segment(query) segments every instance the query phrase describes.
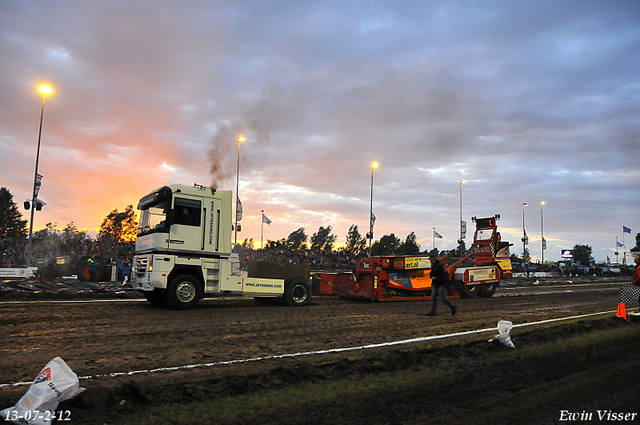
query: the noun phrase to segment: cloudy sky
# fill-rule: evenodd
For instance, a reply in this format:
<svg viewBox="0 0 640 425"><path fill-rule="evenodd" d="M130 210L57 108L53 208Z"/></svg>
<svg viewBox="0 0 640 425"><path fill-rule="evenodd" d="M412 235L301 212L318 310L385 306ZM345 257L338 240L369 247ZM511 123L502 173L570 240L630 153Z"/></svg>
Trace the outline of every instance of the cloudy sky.
<svg viewBox="0 0 640 425"><path fill-rule="evenodd" d="M0 0L0 185L9 189L20 206L32 190L42 97L37 91L42 82L52 85L53 93L46 98L39 170L44 177L40 197L48 204L33 220L36 229L50 222L95 230L110 210L124 208L155 188L172 183L216 185L220 189L236 189L237 134L248 137L241 146L240 193L245 212L240 238L260 239L260 209L274 222L265 228L265 239L280 239L302 226L309 235L330 224L341 243L353 223L365 234L368 227L372 160L381 163L374 176L375 238L392 233L402 239L414 230L422 249L431 248L433 228L444 237L435 243L440 250L458 246L461 178L464 219L472 230L471 216L501 215L502 238L513 243L512 253L522 254L523 212L533 258L541 258L541 212L548 246L546 260L558 260L561 249L580 244L592 245L596 261L615 260L616 237L631 248L640 229L640 2L630 1L184 1L66 1Z"/></svg>

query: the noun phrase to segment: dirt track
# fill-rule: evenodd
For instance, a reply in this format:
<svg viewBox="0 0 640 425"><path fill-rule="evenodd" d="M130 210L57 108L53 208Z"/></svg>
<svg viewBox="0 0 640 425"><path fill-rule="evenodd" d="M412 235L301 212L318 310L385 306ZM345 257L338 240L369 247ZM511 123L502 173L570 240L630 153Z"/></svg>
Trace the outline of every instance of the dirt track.
<svg viewBox="0 0 640 425"><path fill-rule="evenodd" d="M429 308L426 302L401 302L375 303L316 297L309 307L259 306L251 299L227 299L205 300L189 311L176 311L169 308L155 308L143 301L131 300L114 300L103 302L72 302L0 303L0 338L2 342L0 362L0 384L32 381L39 370L52 358L60 355L80 377L90 377L81 381L82 386L120 387L126 382L148 388L170 382L192 382L223 377L263 373L280 366L292 367L308 362L319 362L336 354L284 358L111 377L107 374L249 359L312 351L353 347L482 329L494 328L499 320L509 320L517 324L616 310L619 287L615 284L517 288L499 288L494 298L455 300L459 307L458 314L452 318L448 309L440 303L438 317L424 317ZM26 391L27 386L1 388L5 395ZM377 354L399 349L395 347L365 350ZM518 332L514 329L513 339L518 346Z"/></svg>

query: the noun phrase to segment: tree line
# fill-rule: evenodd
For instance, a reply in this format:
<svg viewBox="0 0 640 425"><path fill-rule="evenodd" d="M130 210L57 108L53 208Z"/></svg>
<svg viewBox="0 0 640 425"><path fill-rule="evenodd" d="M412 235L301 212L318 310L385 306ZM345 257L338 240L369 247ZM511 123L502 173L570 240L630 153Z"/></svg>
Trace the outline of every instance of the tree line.
<svg viewBox="0 0 640 425"><path fill-rule="evenodd" d="M106 259L130 259L133 254L138 225L137 217L132 205L128 205L121 213L117 208L108 213L102 222L95 238L91 238L86 231L80 230L72 221L60 230L57 223L46 223L45 228L34 232L32 243L32 258L47 258L56 256L96 254ZM22 213L13 200L13 195L3 186L0 190L0 251L2 255L0 262L4 267L11 266L26 266L26 246L28 242L27 220L22 219Z"/></svg>
<svg viewBox="0 0 640 425"><path fill-rule="evenodd" d="M32 244L32 255L37 258L65 255L85 255L93 252L110 259L131 259L134 250L138 224L137 217L132 205L128 205L124 211L113 210L103 219L96 238L92 238L84 231L77 228L73 222L68 223L62 230L58 230L58 223L47 223L44 229L34 232ZM276 256L276 253L306 253L304 257L296 257L301 263L313 257L315 261L326 262L330 255L334 263L337 253L351 262L359 256L368 255L369 247L366 238L360 232L357 225L351 225L345 238L345 245L337 250L335 246L337 237L333 232L332 226L320 226L318 230L310 236L306 232L305 227L301 227L280 240L268 240L262 250L255 250L253 238L246 240L233 251L244 254L261 251L269 256ZM0 249L3 265L26 265L27 220L22 219L22 215L11 193L3 186L0 190ZM385 235L371 245L371 256L428 254L458 256L461 251L466 255L470 253L463 240L455 249L440 251L436 248L422 251L418 243L416 234L412 231L402 240L393 233ZM584 265L590 265L592 250L590 246L576 244L573 249L574 261ZM512 260L526 263L530 262L529 252L527 248L522 256L512 255ZM640 232L636 236L636 246L632 249L640 251ZM310 258L308 252L313 254Z"/></svg>
<svg viewBox="0 0 640 425"><path fill-rule="evenodd" d="M309 237L304 226L290 233L287 238L283 238L279 240L268 240L265 245L265 249L284 249L296 251L308 249L314 252L322 252L329 253L334 251L337 236L332 233L332 226L320 226L318 230ZM381 237L379 241L375 241L371 248L372 255L416 255L421 253L415 233L411 232L403 241L392 233ZM359 231L358 226L354 224L350 226L344 246L339 250L356 254L364 254L368 252L367 240ZM253 247L253 240L249 239L244 242Z"/></svg>

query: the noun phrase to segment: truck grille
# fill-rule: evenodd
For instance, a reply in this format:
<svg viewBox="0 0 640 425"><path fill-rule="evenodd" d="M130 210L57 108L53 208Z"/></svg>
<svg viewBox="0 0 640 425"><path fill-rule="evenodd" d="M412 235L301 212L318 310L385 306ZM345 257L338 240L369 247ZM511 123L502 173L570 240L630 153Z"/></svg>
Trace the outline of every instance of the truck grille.
<svg viewBox="0 0 640 425"><path fill-rule="evenodd" d="M134 273L138 275L142 275L146 273L147 272L150 259L150 256L135 256L134 259L134 263L133 267L134 269Z"/></svg>

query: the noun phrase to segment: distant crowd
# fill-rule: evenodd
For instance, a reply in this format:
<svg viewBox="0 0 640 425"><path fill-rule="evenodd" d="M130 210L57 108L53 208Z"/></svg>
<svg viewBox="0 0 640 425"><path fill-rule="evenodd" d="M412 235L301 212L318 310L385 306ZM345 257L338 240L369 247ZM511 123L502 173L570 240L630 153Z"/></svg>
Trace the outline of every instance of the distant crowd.
<svg viewBox="0 0 640 425"><path fill-rule="evenodd" d="M56 242L34 240L31 249L32 256L35 260L40 259L62 256L81 255L89 255L93 253L105 260L122 260L126 262L130 262L133 256L134 248L134 243L97 243L94 240L86 238L81 240ZM25 267L27 263L27 241L5 240L0 240L0 268Z"/></svg>
<svg viewBox="0 0 640 425"><path fill-rule="evenodd" d="M0 252L2 252L0 260L0 267L5 268L24 266L26 264L26 260L24 256L25 248L26 243L22 242L18 243L13 240L0 240Z"/></svg>

